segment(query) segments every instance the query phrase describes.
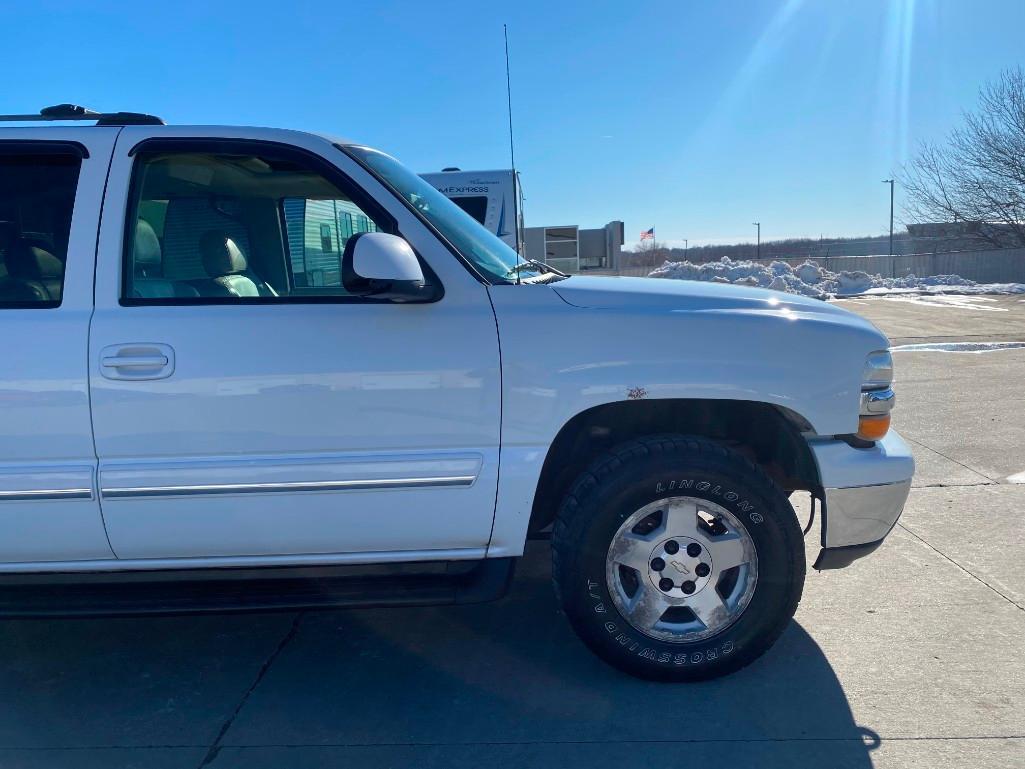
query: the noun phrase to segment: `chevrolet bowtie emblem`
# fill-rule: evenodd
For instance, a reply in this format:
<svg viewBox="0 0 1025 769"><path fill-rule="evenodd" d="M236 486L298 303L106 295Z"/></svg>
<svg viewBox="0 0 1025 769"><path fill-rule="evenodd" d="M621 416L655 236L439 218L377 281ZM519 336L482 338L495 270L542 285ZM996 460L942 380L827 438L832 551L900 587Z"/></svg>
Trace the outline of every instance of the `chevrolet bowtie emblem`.
<svg viewBox="0 0 1025 769"><path fill-rule="evenodd" d="M690 570L681 562L673 559L670 563L679 573L684 574L690 574Z"/></svg>

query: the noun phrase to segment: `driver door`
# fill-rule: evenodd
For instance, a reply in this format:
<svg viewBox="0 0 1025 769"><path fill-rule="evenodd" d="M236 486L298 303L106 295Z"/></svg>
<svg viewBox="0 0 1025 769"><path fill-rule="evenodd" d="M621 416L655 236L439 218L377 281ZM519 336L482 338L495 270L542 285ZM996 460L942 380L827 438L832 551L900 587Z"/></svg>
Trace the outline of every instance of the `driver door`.
<svg viewBox="0 0 1025 769"><path fill-rule="evenodd" d="M125 128L114 150L101 240L90 348L90 384L103 513L112 548L121 559L354 560L472 557L483 555L492 527L497 482L500 412L500 378L497 330L485 287L474 279L413 215L342 152L313 136L263 143L225 132L204 139L174 136L174 129ZM415 248L430 279L443 285L443 298L429 304L400 304L349 295L341 285L339 260L347 237L374 229L401 235Z"/></svg>

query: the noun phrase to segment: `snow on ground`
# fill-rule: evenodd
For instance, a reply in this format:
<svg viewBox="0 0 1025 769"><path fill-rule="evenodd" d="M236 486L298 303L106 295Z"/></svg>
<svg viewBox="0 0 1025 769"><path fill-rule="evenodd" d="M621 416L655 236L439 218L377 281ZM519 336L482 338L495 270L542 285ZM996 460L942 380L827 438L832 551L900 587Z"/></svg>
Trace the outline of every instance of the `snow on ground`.
<svg viewBox="0 0 1025 769"><path fill-rule="evenodd" d="M945 343L925 343L894 346L890 348L892 352L936 352L969 353L973 354L1005 350L1025 348L1025 342L947 342Z"/></svg>
<svg viewBox="0 0 1025 769"><path fill-rule="evenodd" d="M795 268L782 261L774 261L767 265L741 260L735 261L725 256L719 261L702 264L686 262L667 262L650 273L649 277L716 282L761 287L823 299L838 297L904 294L1025 294L1025 283L991 284L980 284L956 275L943 275L919 278L914 275L897 278L886 278L861 271L830 272L809 259Z"/></svg>
<svg viewBox="0 0 1025 769"><path fill-rule="evenodd" d="M1000 304L995 296L989 296L978 294L969 295L961 294L913 293L905 292L899 293L892 292L883 294L862 294L847 298L850 302L863 303L877 301L902 302L921 306L936 307L991 312L1009 312L1009 307L1005 304ZM1025 302L1025 299L1019 299L1018 302Z"/></svg>

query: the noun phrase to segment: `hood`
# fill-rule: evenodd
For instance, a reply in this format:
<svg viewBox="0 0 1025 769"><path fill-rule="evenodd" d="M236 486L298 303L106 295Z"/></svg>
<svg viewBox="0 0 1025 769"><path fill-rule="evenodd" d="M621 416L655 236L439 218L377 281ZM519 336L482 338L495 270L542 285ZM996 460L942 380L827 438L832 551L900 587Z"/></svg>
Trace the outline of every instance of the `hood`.
<svg viewBox="0 0 1025 769"><path fill-rule="evenodd" d="M564 301L573 306L595 309L617 309L643 311L721 312L726 311L763 313L775 315L825 316L832 320L875 328L871 323L860 316L822 300L765 289L719 283L669 279L616 277L612 276L572 276L551 286Z"/></svg>

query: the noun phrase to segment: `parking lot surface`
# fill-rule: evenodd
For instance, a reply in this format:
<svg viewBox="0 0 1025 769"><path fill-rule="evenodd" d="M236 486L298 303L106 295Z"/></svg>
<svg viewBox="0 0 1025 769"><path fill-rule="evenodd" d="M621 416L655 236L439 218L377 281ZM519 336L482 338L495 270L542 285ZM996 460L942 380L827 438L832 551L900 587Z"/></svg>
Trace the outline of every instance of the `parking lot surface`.
<svg viewBox="0 0 1025 769"><path fill-rule="evenodd" d="M810 574L797 618L772 650L748 668L726 679L691 685L664 685L634 680L604 665L583 648L555 606L545 543L532 543L508 598L481 606L153 618L11 621L0 624L0 686L7 696L0 712L0 767L286 767L669 766L972 767L976 769L1025 766L1025 348L980 353L897 352L897 428L913 445L919 469L912 496L897 528L878 552L842 571ZM876 322L898 345L933 341L1025 341L1025 302L1016 297L963 297L956 300L858 299L842 303ZM798 515L807 518L807 500L794 497ZM809 537L809 563L818 549Z"/></svg>

